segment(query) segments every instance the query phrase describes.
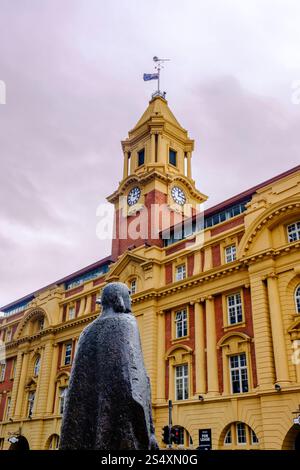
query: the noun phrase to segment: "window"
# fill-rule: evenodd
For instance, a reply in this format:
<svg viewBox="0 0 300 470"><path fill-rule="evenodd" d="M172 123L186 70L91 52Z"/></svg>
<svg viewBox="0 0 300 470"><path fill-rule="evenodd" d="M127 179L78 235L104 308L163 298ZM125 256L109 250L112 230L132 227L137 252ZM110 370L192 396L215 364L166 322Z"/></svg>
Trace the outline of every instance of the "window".
<svg viewBox="0 0 300 470"><path fill-rule="evenodd" d="M137 291L137 280L135 279L133 279L130 284L130 286L131 294L135 294Z"/></svg>
<svg viewBox="0 0 300 470"><path fill-rule="evenodd" d="M170 149L169 152L169 163L175 166L177 166L177 152L174 150Z"/></svg>
<svg viewBox="0 0 300 470"><path fill-rule="evenodd" d="M176 400L183 400L188 399L188 366L189 365L185 364L184 365L176 366L175 370L176 372L175 376L176 384Z"/></svg>
<svg viewBox="0 0 300 470"><path fill-rule="evenodd" d="M65 402L67 391L67 387L61 387L59 391L59 412L62 416L64 409Z"/></svg>
<svg viewBox="0 0 300 470"><path fill-rule="evenodd" d="M6 361L4 360L0 362L0 382L3 382L5 378L6 366Z"/></svg>
<svg viewBox="0 0 300 470"><path fill-rule="evenodd" d="M237 293L227 296L227 305L228 319L228 323L231 325L242 322L242 304L241 295L240 293Z"/></svg>
<svg viewBox="0 0 300 470"><path fill-rule="evenodd" d="M300 285L298 286L297 287L295 292L295 296L296 312L299 313L300 313Z"/></svg>
<svg viewBox="0 0 300 470"><path fill-rule="evenodd" d="M237 423L237 443L240 444L245 444L247 443L246 432L246 428L244 423Z"/></svg>
<svg viewBox="0 0 300 470"><path fill-rule="evenodd" d="M38 323L38 330L40 331L44 329L44 317L40 317L42 318L39 318Z"/></svg>
<svg viewBox="0 0 300 470"><path fill-rule="evenodd" d="M34 365L34 375L36 378L39 374L41 361L41 356L39 355L36 359Z"/></svg>
<svg viewBox="0 0 300 470"><path fill-rule="evenodd" d="M231 356L230 359L230 369L231 379L232 393L243 393L248 392L248 378L246 358L246 354L244 352L243 354Z"/></svg>
<svg viewBox="0 0 300 470"><path fill-rule="evenodd" d="M28 417L30 418L32 416L34 404L35 396L35 391L30 391L28 397Z"/></svg>
<svg viewBox="0 0 300 470"><path fill-rule="evenodd" d="M176 312L175 320L176 328L176 338L180 338L186 336L187 336L187 313L186 309L183 309L183 310Z"/></svg>
<svg viewBox="0 0 300 470"><path fill-rule="evenodd" d="M59 436L55 434L51 436L49 446L49 450L58 450L59 448Z"/></svg>
<svg viewBox="0 0 300 470"><path fill-rule="evenodd" d="M299 240L300 240L300 221L298 221L296 222L291 224L287 226L288 240L289 242L293 242Z"/></svg>
<svg viewBox="0 0 300 470"><path fill-rule="evenodd" d="M68 312L68 319L70 320L75 318L75 306L70 306Z"/></svg>
<svg viewBox="0 0 300 470"><path fill-rule="evenodd" d="M70 365L71 363L72 357L72 343L67 343L65 346L65 352L64 361L64 365Z"/></svg>
<svg viewBox="0 0 300 470"><path fill-rule="evenodd" d="M138 152L138 166L142 166L144 164L145 158L145 149L143 149Z"/></svg>
<svg viewBox="0 0 300 470"><path fill-rule="evenodd" d="M9 395L7 398L6 413L5 417L7 421L9 419L11 406L11 398Z"/></svg>
<svg viewBox="0 0 300 470"><path fill-rule="evenodd" d="M228 263L229 263L236 260L236 245L231 245L225 248L225 262Z"/></svg>
<svg viewBox="0 0 300 470"><path fill-rule="evenodd" d="M178 281L182 280L186 278L186 269L185 264L183 264L181 265L176 267L176 281Z"/></svg>
<svg viewBox="0 0 300 470"><path fill-rule="evenodd" d="M231 429L229 429L226 434L224 439L224 443L225 445L229 445L232 444L232 436Z"/></svg>
<svg viewBox="0 0 300 470"><path fill-rule="evenodd" d="M259 441L254 431L251 428L251 443L254 444L259 444Z"/></svg>

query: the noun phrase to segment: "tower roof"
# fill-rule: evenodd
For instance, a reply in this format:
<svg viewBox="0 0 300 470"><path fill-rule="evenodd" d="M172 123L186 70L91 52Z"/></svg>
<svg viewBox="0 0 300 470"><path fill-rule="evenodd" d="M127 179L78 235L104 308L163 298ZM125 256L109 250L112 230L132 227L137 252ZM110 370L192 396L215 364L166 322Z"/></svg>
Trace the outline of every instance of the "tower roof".
<svg viewBox="0 0 300 470"><path fill-rule="evenodd" d="M182 131L187 132L179 123L170 109L167 100L162 97L163 96L158 95L151 99L147 108L137 123L134 127L130 132L130 133L134 131L146 123L154 118L159 118L164 120L168 122L178 128Z"/></svg>

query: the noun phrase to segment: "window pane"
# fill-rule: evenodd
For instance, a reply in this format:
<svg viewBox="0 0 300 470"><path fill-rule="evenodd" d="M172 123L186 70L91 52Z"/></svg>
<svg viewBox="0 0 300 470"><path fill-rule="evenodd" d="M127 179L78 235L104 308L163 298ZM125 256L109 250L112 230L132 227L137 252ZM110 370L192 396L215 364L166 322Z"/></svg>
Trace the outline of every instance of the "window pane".
<svg viewBox="0 0 300 470"><path fill-rule="evenodd" d="M171 149L169 151L169 163L175 166L177 165L177 152Z"/></svg>

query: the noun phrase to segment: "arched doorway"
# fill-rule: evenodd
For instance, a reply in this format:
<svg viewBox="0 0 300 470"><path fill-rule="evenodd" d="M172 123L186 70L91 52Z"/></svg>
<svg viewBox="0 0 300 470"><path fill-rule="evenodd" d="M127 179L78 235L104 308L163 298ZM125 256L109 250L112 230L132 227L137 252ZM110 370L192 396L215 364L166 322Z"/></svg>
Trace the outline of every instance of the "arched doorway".
<svg viewBox="0 0 300 470"><path fill-rule="evenodd" d="M282 449L283 450L295 450L300 451L300 426L298 425L294 425L288 432L283 442Z"/></svg>
<svg viewBox="0 0 300 470"><path fill-rule="evenodd" d="M27 440L24 436L20 435L18 436L14 436L9 439L10 445L9 449L8 450L27 451L30 449L29 446L29 444Z"/></svg>

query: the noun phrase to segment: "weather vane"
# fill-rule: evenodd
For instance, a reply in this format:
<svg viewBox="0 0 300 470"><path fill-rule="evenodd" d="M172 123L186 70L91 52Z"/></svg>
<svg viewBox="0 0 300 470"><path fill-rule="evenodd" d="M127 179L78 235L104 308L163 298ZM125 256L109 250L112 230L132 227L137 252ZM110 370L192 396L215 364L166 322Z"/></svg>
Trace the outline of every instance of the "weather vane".
<svg viewBox="0 0 300 470"><path fill-rule="evenodd" d="M152 97L159 96L163 96L161 97L165 98L166 92L161 93L160 88L160 72L164 67L163 63L170 60L171 59L165 58L159 58L156 56L154 56L153 59L155 66L156 73L149 74L145 73L144 73L143 77L144 81L154 80L158 80L158 86L157 91L152 94Z"/></svg>

